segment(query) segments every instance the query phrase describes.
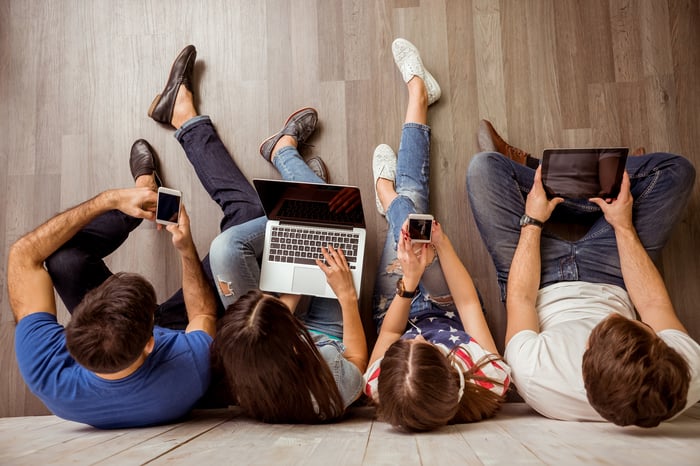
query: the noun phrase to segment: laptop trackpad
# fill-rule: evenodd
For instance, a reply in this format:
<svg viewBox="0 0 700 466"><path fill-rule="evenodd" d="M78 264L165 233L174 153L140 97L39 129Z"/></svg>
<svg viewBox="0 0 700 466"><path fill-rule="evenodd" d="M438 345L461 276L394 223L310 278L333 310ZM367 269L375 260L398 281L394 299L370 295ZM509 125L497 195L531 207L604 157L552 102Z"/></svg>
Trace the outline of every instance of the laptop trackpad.
<svg viewBox="0 0 700 466"><path fill-rule="evenodd" d="M292 287L293 291L304 290L304 294L312 294L321 295L325 294L326 286L327 285L325 274L318 268L313 268L295 267L294 269Z"/></svg>

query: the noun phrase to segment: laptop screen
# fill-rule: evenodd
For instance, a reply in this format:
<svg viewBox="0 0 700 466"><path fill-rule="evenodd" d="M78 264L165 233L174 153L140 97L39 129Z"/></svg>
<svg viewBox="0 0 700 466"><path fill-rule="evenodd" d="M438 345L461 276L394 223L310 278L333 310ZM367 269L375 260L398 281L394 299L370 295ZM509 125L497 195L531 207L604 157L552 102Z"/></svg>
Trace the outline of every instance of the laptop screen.
<svg viewBox="0 0 700 466"><path fill-rule="evenodd" d="M283 181L284 180L254 179L253 182L268 219L310 225L323 225L328 226L365 228L365 223L359 188L350 186Z"/></svg>

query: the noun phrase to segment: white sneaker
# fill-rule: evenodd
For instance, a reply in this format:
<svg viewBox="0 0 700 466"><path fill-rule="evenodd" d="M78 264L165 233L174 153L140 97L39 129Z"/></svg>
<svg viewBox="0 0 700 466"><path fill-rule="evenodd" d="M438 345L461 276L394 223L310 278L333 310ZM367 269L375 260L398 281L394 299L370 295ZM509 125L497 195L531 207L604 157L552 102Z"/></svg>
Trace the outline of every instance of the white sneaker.
<svg viewBox="0 0 700 466"><path fill-rule="evenodd" d="M396 176L397 155L396 154L391 147L386 144L380 144L375 149L373 156L373 169L376 207L377 207L378 212L383 216L387 215L376 193L376 188L379 178L383 178L395 182Z"/></svg>
<svg viewBox="0 0 700 466"><path fill-rule="evenodd" d="M441 95L441 90L439 85L433 76L425 69L418 50L412 43L402 38L397 38L392 44L392 51L395 62L401 72L403 80L408 83L413 76L418 76L424 81L428 96L428 105L431 105L439 99Z"/></svg>

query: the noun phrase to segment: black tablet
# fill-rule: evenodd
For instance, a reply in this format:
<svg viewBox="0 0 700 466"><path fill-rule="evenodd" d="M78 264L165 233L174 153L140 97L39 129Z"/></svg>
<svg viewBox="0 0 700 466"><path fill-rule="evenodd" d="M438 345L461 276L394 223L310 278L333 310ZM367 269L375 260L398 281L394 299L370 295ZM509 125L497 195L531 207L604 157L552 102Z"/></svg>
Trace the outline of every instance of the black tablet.
<svg viewBox="0 0 700 466"><path fill-rule="evenodd" d="M585 148L583 149L546 149L543 154L542 165L542 182L549 198L560 197L572 199L588 199L593 197L610 198L616 198L619 193L627 158L628 148Z"/></svg>

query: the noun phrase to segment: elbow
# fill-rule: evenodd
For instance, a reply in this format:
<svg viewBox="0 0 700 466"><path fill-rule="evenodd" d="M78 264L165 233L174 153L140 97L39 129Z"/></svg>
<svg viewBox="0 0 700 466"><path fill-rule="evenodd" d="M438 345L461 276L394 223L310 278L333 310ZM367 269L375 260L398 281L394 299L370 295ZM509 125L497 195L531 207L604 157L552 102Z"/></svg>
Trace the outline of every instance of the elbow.
<svg viewBox="0 0 700 466"><path fill-rule="evenodd" d="M29 262L31 247L26 237L22 237L11 246L8 252L7 268L8 272L20 268L24 268Z"/></svg>

